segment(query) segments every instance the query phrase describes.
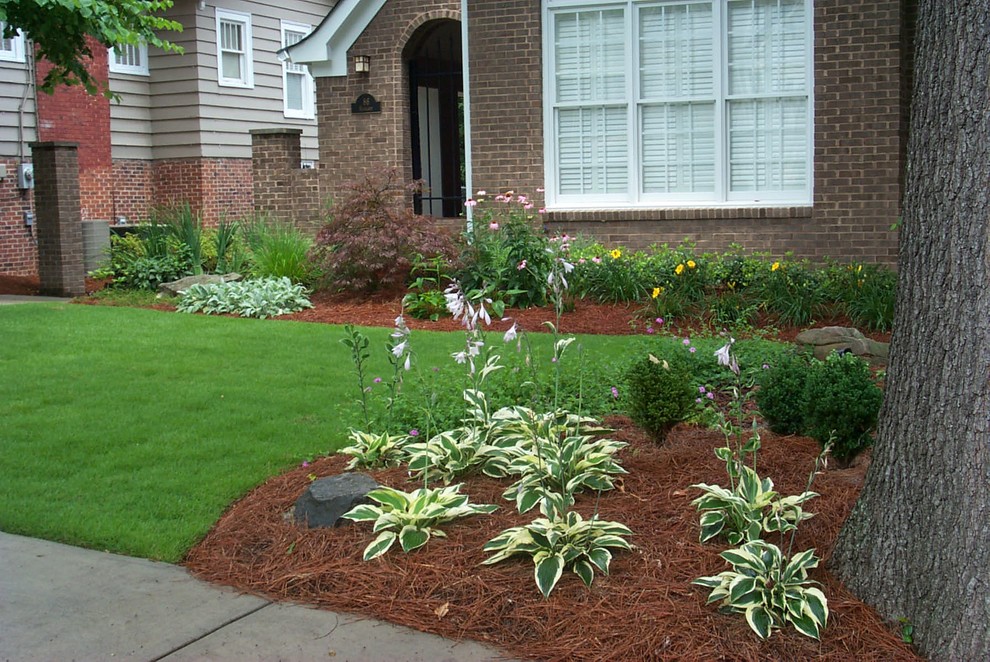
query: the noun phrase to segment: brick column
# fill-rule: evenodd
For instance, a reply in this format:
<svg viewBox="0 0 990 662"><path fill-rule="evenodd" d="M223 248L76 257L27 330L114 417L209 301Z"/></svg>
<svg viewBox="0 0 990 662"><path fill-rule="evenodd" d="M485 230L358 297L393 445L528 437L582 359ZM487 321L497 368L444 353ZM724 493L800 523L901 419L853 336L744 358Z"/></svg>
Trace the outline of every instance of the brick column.
<svg viewBox="0 0 990 662"><path fill-rule="evenodd" d="M252 168L255 211L268 215L273 218L290 223L302 229L316 230L319 223L320 195L316 170L301 170L301 129L285 128L250 129L252 141Z"/></svg>
<svg viewBox="0 0 990 662"><path fill-rule="evenodd" d="M83 263L83 248L77 144L68 142L39 142L31 144L36 185L35 192L36 226L38 257L38 268L42 293L59 296L78 296L85 293L85 275Z"/></svg>

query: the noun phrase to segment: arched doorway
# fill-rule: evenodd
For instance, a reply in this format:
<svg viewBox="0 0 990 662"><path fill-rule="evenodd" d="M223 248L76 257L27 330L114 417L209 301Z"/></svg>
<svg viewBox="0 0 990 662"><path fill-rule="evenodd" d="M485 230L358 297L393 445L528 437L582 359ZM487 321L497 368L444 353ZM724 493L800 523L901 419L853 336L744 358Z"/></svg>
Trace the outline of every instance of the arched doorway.
<svg viewBox="0 0 990 662"><path fill-rule="evenodd" d="M418 214L455 218L463 213L465 199L463 89L460 22L452 20L438 20L425 23L415 32L406 47L406 59L409 75L409 96L413 177L425 181L423 192L415 197L413 207Z"/></svg>

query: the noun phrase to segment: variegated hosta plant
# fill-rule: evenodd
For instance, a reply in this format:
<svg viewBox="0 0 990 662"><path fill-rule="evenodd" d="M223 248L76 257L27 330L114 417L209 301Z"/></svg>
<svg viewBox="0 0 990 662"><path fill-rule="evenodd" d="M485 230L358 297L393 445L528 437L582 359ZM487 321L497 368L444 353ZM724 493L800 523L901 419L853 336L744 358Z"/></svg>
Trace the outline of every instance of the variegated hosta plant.
<svg viewBox="0 0 990 662"><path fill-rule="evenodd" d="M616 452L627 445L623 442L607 439L592 440L590 436L577 435L564 438L559 444L537 442L537 448L513 460L508 467L509 473L522 476L503 493L503 498L514 500L520 513L524 513L540 502L542 513L550 518L564 513L574 502L574 494L585 489L600 491L611 490L614 486L613 479L615 475L627 473L614 457Z"/></svg>
<svg viewBox="0 0 990 662"><path fill-rule="evenodd" d="M568 436L586 435L595 436L612 432L610 428L604 427L594 418L580 416L561 409L551 412L538 413L530 408L520 406L502 407L491 416L497 423L494 429L499 445L513 446L530 450L538 440L549 440L558 441Z"/></svg>
<svg viewBox="0 0 990 662"><path fill-rule="evenodd" d="M392 435L385 433L370 433L351 430L348 437L348 443L337 452L353 457L345 469L363 468L368 469L395 466L406 460L405 446L411 437L404 435Z"/></svg>
<svg viewBox="0 0 990 662"><path fill-rule="evenodd" d="M556 585L566 568L570 568L588 587L592 584L596 568L607 575L612 557L611 549L630 549L630 544L624 539L633 533L623 524L596 519L584 520L579 513L572 511L557 519L540 518L527 525L507 529L488 542L483 550L496 553L482 563L487 565L494 564L518 554L531 556L535 565L534 575L538 589L547 598Z"/></svg>
<svg viewBox="0 0 990 662"><path fill-rule="evenodd" d="M819 495L808 490L799 495L780 497L774 489L771 478L761 478L752 468L742 465L735 490L731 491L720 486L701 483L692 485L705 493L691 502L701 511L700 523L701 527L700 542L706 542L722 533L731 545L760 539L763 532L771 533L793 531L801 521L811 518L813 514L802 511L802 504Z"/></svg>
<svg viewBox="0 0 990 662"><path fill-rule="evenodd" d="M380 535L364 550L363 559L368 561L386 553L398 539L404 552L409 552L424 546L432 536L445 537L445 533L436 526L466 516L491 513L498 508L494 505L470 504L468 495L459 494L460 484L448 487L433 489L421 488L408 493L386 487L373 490L366 495L380 505L362 504L349 511L342 516L355 522L374 521L373 532Z"/></svg>
<svg viewBox="0 0 990 662"><path fill-rule="evenodd" d="M720 555L734 568L714 576L698 578L691 583L712 589L707 602L721 601L723 609L744 614L748 624L760 638L765 639L776 629L780 629L789 623L800 633L818 640L821 630L826 627L829 612L826 598L820 589L808 585L818 583L808 578L808 571L818 566L819 560L811 549L797 554L787 560L777 546L759 539L746 543L739 548L727 550Z"/></svg>
<svg viewBox="0 0 990 662"><path fill-rule="evenodd" d="M485 430L469 427L462 427L454 430L445 431L424 442L409 444L406 448L409 455L408 467L411 474L421 478L424 474L429 478L441 480L446 483L460 476L476 471L481 471L494 477L501 477L505 475L497 470L493 474L486 468L491 458L490 452L494 449L485 443Z"/></svg>

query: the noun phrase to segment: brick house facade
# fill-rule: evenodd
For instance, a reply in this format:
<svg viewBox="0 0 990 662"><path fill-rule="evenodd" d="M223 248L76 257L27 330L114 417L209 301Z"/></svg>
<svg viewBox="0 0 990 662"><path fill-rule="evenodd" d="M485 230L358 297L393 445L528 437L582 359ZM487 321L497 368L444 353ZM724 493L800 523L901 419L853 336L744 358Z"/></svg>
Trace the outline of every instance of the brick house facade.
<svg viewBox="0 0 990 662"><path fill-rule="evenodd" d="M723 250L736 243L751 251L788 252L818 260L828 257L896 263L898 237L891 227L899 217L907 130L912 26L907 3L854 0L818 0L807 3L813 91L807 98L814 117L809 126L807 199L798 202L765 204L666 204L584 208L550 203L544 221L548 229L591 234L608 243L640 248L656 243L695 242L699 250ZM347 49L346 74L306 55L303 45L287 49L294 61L307 62L317 78L318 118L320 125L320 190L332 196L340 184L385 167L397 168L407 179L413 179L415 133L410 63L426 32L445 22L460 20L460 1L387 0ZM544 24L549 5L582 6L569 0L471 0L469 12L470 102L473 188L494 191L512 189L539 198L539 191L553 185L544 143L548 135L544 73L546 65ZM379 113L352 113L350 105L366 92L382 104ZM370 72L355 72L355 56L370 58ZM332 44L318 28L308 39ZM631 12L651 3L626 3Z"/></svg>

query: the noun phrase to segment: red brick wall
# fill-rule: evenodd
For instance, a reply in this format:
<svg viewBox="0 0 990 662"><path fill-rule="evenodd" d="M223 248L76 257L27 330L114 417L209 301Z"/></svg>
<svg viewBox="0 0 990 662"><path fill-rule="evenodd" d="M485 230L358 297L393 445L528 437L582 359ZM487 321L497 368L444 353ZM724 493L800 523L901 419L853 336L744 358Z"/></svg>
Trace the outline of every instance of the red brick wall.
<svg viewBox="0 0 990 662"><path fill-rule="evenodd" d="M7 176L0 181L0 273L11 275L33 275L37 273L37 251L35 238L32 232L24 225L23 214L25 210L33 211L33 197L28 193L17 188L17 169L19 161L12 158L0 159L0 164L5 165L7 169Z"/></svg>
<svg viewBox="0 0 990 662"><path fill-rule="evenodd" d="M152 171L152 162L144 160L121 160L113 161L113 211L112 218L113 222L122 217L126 218L129 223L136 223L147 218L148 212L154 201L154 195Z"/></svg>
<svg viewBox="0 0 990 662"><path fill-rule="evenodd" d="M213 225L222 217L233 219L247 216L253 213L254 202L253 198L251 164L251 159L209 159L191 158L154 161L151 167L151 180L154 194L151 200L152 206L164 206L188 202L195 213L199 213L206 224Z"/></svg>

